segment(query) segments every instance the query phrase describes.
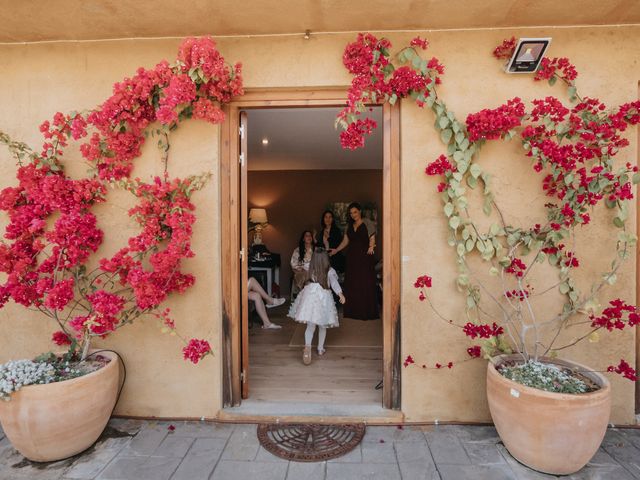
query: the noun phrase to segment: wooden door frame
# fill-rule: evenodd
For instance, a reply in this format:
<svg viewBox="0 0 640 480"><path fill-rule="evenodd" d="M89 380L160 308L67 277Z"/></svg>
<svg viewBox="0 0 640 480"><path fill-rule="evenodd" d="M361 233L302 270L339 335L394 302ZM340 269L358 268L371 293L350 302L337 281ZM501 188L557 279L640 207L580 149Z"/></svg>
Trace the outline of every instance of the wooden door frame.
<svg viewBox="0 0 640 480"><path fill-rule="evenodd" d="M242 379L246 378L246 373L241 372L241 285L242 261L240 257L241 233L240 175L238 130L240 109L248 108L344 106L347 98L347 87L326 89L285 88L271 89L248 89L241 98L225 106L226 121L221 125L220 160L221 230L223 367L222 384L223 406L237 406L241 403ZM400 281L400 122L399 104L393 105L383 104L383 132L383 293L383 407L400 410L401 402Z"/></svg>

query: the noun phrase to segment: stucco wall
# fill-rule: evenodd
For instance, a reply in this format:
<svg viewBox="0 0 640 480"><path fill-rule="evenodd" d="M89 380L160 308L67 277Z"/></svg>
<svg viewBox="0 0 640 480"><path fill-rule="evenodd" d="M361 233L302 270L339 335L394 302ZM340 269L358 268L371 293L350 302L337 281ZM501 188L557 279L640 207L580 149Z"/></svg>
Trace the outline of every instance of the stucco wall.
<svg viewBox="0 0 640 480"><path fill-rule="evenodd" d="M216 355L195 368L179 359L179 342L161 334L153 321L129 327L101 344L116 347L127 359L129 379L117 413L139 415L213 417L220 408L220 294L219 249L218 128L192 121L174 133L170 169L176 176L213 169L214 177L205 190L193 198L200 211L193 241L197 256L187 264L198 279L195 288L169 302L184 334L213 338ZM640 29L632 27L610 28L542 29L440 32L425 33L432 45L428 54L437 56L447 68L440 94L460 119L481 108L494 107L517 95L526 100L551 94L564 95L559 86L551 89L545 84L535 84L529 76L506 76L490 53L493 47L508 36L553 36L550 55L569 56L581 72L577 82L582 94L598 97L612 105L636 99L640 69L634 52L640 38ZM436 158L444 149L432 127L433 115L404 102L401 113L402 183L402 312L403 354L412 354L420 364L463 359L467 345L460 332L441 323L417 297L412 285L417 274L429 273L436 279L432 294L441 311L447 316L461 318L464 302L452 286L456 273L453 251L446 245L446 230L435 188L438 180L421 174L427 162ZM39 145L38 124L56 111L89 108L106 98L114 82L133 73L138 65L150 66L162 58L173 59L179 39L0 46L0 64L4 66L0 81L0 127L18 139ZM349 78L341 64L342 47L356 35L314 35L308 42L299 37L225 38L218 43L228 61L243 61L246 87L295 87L348 85ZM407 421L455 420L489 421L484 392L484 361L472 361L449 371L403 370L402 408ZM540 188L541 177L535 174L516 142L487 144L481 155L482 166L495 174L494 187L508 221L528 225L542 220L545 200ZM0 362L15 357L27 357L49 347L48 339L53 326L24 310L9 306L0 311ZM598 209L593 224L582 232L577 242L583 247L581 277L583 285L611 261L601 252L616 239L608 213ZM633 331L604 335L598 344L583 344L566 356L601 369L624 358L635 363L635 347ZM100 221L107 234L103 252L113 252L134 228L125 218L126 195L114 194L115 207L103 206ZM634 407L633 384L613 377L613 423L632 423ZM606 292L602 300L615 296L635 301L635 256L620 271L618 284ZM160 169L154 145L147 145L144 157L137 162L135 175L143 176ZM15 167L5 151L0 151L1 187L14 183ZM636 131L627 132L632 145L618 160L635 162ZM407 34L388 35L397 46L414 35ZM631 212L629 226L635 232L635 212Z"/></svg>

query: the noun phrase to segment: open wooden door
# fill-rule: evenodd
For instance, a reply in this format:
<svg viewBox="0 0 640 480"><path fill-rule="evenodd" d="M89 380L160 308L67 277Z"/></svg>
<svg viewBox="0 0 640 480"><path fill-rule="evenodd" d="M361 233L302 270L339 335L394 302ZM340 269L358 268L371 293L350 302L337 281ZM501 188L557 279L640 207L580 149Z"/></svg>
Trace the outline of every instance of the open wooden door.
<svg viewBox="0 0 640 480"><path fill-rule="evenodd" d="M243 399L248 398L249 388L248 374L249 366L248 308L248 257L249 253L248 248L248 230L247 189L247 139L248 135L247 124L247 112L241 111L239 116L240 124L239 129L240 133L239 138L240 192L240 204L241 256L240 254L241 262L240 268L241 272L241 284L240 288L241 294L241 384L241 395Z"/></svg>
<svg viewBox="0 0 640 480"><path fill-rule="evenodd" d="M247 91L244 96L225 107L228 121L221 126L221 164L220 173L221 195L222 295L223 357L223 401L225 406L237 406L242 399L249 397L249 357L247 285L248 279L248 264L247 145L248 123L245 108L303 107L343 107L347 94L343 88L321 90L293 88ZM383 406L388 409L401 409L401 377L402 373L400 299L401 260L400 241L400 125L399 102L393 106L385 105L383 109L384 138L383 195L383 256L384 260L383 279L384 288L383 315L384 366L383 371Z"/></svg>

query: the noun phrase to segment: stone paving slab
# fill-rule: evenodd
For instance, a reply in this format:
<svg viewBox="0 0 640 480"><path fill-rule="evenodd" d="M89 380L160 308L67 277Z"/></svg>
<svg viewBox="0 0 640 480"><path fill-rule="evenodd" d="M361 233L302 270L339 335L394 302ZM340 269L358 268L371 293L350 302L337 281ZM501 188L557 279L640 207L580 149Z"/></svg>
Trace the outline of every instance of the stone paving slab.
<svg viewBox="0 0 640 480"><path fill-rule="evenodd" d="M0 480L252 480L356 480L360 479L403 480L550 480L640 480L640 430L612 428L608 430L602 446L583 470L571 476L558 477L533 471L515 460L504 447L493 427L456 425L412 427L368 427L362 443L342 457L325 462L308 463L287 461L273 455L259 445L255 425L218 424L202 422L148 422L136 420L112 419L102 438L87 451L72 458L48 464L39 464L26 460L13 448L0 429Z"/></svg>

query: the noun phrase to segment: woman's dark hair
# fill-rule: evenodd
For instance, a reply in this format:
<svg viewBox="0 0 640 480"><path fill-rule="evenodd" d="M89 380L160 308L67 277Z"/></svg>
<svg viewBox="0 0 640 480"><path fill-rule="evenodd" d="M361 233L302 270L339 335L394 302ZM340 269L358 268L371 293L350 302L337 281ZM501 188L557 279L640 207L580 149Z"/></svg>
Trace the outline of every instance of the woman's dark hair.
<svg viewBox="0 0 640 480"><path fill-rule="evenodd" d="M347 211L348 215L348 222L351 226L354 222L350 214L350 209L355 208L361 213L362 213L362 209L361 205L357 202L353 202L348 205Z"/></svg>
<svg viewBox="0 0 640 480"><path fill-rule="evenodd" d="M335 216L333 211L328 209L322 213L320 224L320 232L321 232L325 229L324 218L326 214L331 214L332 218L332 222L330 228L330 230L332 230L336 224L335 223Z"/></svg>
<svg viewBox="0 0 640 480"><path fill-rule="evenodd" d="M298 262L303 263L306 252L304 238L307 233L311 234L312 240L312 247L316 246L315 245L315 241L313 238L313 233L309 230L304 230L301 235L299 241L298 245L299 251L299 257Z"/></svg>

